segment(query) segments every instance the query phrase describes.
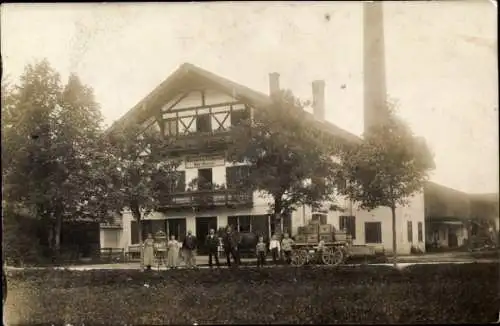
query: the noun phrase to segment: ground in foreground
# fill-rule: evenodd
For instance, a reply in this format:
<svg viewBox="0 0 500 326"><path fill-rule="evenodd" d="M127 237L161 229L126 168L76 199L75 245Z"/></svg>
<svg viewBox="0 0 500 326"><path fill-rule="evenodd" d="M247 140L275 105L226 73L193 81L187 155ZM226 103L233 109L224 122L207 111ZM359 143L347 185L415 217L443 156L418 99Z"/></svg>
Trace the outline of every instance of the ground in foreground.
<svg viewBox="0 0 500 326"><path fill-rule="evenodd" d="M454 322L475 323L496 321L500 301L498 294L499 264L465 264L461 265L419 265L400 270L384 267L369 266L333 269L299 268L220 270L211 270L147 272L118 270L68 271L62 270L30 270L9 272L9 296L5 308L5 320L9 325L33 323L110 324L178 324L291 323L440 323Z"/></svg>

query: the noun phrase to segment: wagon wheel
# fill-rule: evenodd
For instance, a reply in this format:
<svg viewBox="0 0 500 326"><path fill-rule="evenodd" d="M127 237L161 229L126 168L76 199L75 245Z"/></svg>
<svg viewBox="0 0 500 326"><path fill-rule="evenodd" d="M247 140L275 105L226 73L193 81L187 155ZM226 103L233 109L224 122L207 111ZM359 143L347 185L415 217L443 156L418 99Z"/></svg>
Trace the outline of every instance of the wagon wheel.
<svg viewBox="0 0 500 326"><path fill-rule="evenodd" d="M294 250L292 253L291 257L291 261L292 265L299 266L301 266L305 264L307 260L307 252L304 250Z"/></svg>
<svg viewBox="0 0 500 326"><path fill-rule="evenodd" d="M322 260L325 265L338 265L342 263L344 256L344 255L341 249L337 248L326 248L323 252L322 256Z"/></svg>

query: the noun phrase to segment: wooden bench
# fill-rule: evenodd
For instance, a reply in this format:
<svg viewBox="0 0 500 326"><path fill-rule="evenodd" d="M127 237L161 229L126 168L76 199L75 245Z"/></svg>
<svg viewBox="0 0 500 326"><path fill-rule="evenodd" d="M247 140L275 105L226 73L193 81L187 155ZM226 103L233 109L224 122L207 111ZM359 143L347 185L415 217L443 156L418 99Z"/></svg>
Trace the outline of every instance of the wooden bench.
<svg viewBox="0 0 500 326"><path fill-rule="evenodd" d="M115 261L117 262L124 261L125 259L125 252L123 248L101 248L100 251L100 259L104 261L111 262Z"/></svg>

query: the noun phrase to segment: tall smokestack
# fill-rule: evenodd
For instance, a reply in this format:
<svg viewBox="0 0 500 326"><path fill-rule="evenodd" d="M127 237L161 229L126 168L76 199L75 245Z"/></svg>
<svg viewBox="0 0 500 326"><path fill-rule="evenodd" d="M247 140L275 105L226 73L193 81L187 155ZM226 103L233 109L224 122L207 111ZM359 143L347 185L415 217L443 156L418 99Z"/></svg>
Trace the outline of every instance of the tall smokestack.
<svg viewBox="0 0 500 326"><path fill-rule="evenodd" d="M280 77L279 73L275 72L269 74L269 92L271 96L279 93L280 89L279 79Z"/></svg>
<svg viewBox="0 0 500 326"><path fill-rule="evenodd" d="M387 113L386 106L387 97L386 92L385 53L383 17L383 4L381 1L363 2L363 25L364 32L363 36L364 54L363 58L364 72L364 131L366 132L370 127L379 123L384 119Z"/></svg>
<svg viewBox="0 0 500 326"><path fill-rule="evenodd" d="M313 104L312 103L313 109L313 113L316 119L320 120L324 120L325 118L325 82L322 80L317 80L312 82Z"/></svg>

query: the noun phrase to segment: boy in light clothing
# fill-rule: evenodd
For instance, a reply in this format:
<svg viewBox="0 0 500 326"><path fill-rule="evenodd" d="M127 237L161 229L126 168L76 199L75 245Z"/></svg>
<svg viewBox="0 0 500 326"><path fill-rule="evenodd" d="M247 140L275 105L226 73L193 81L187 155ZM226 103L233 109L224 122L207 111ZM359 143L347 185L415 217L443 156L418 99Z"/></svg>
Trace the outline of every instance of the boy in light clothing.
<svg viewBox="0 0 500 326"><path fill-rule="evenodd" d="M257 266L258 267L262 267L264 264L265 266L266 256L266 245L262 236L261 237L260 235L259 240L256 246Z"/></svg>
<svg viewBox="0 0 500 326"><path fill-rule="evenodd" d="M279 240L278 240L276 235L273 235L269 245L269 248L271 252L274 265L275 264L277 264L278 259L280 256L281 246Z"/></svg>
<svg viewBox="0 0 500 326"><path fill-rule="evenodd" d="M281 247L283 251L285 260L287 264L290 264L291 263L291 259L292 247L294 243L294 240L289 237L288 233L285 233L281 245Z"/></svg>

